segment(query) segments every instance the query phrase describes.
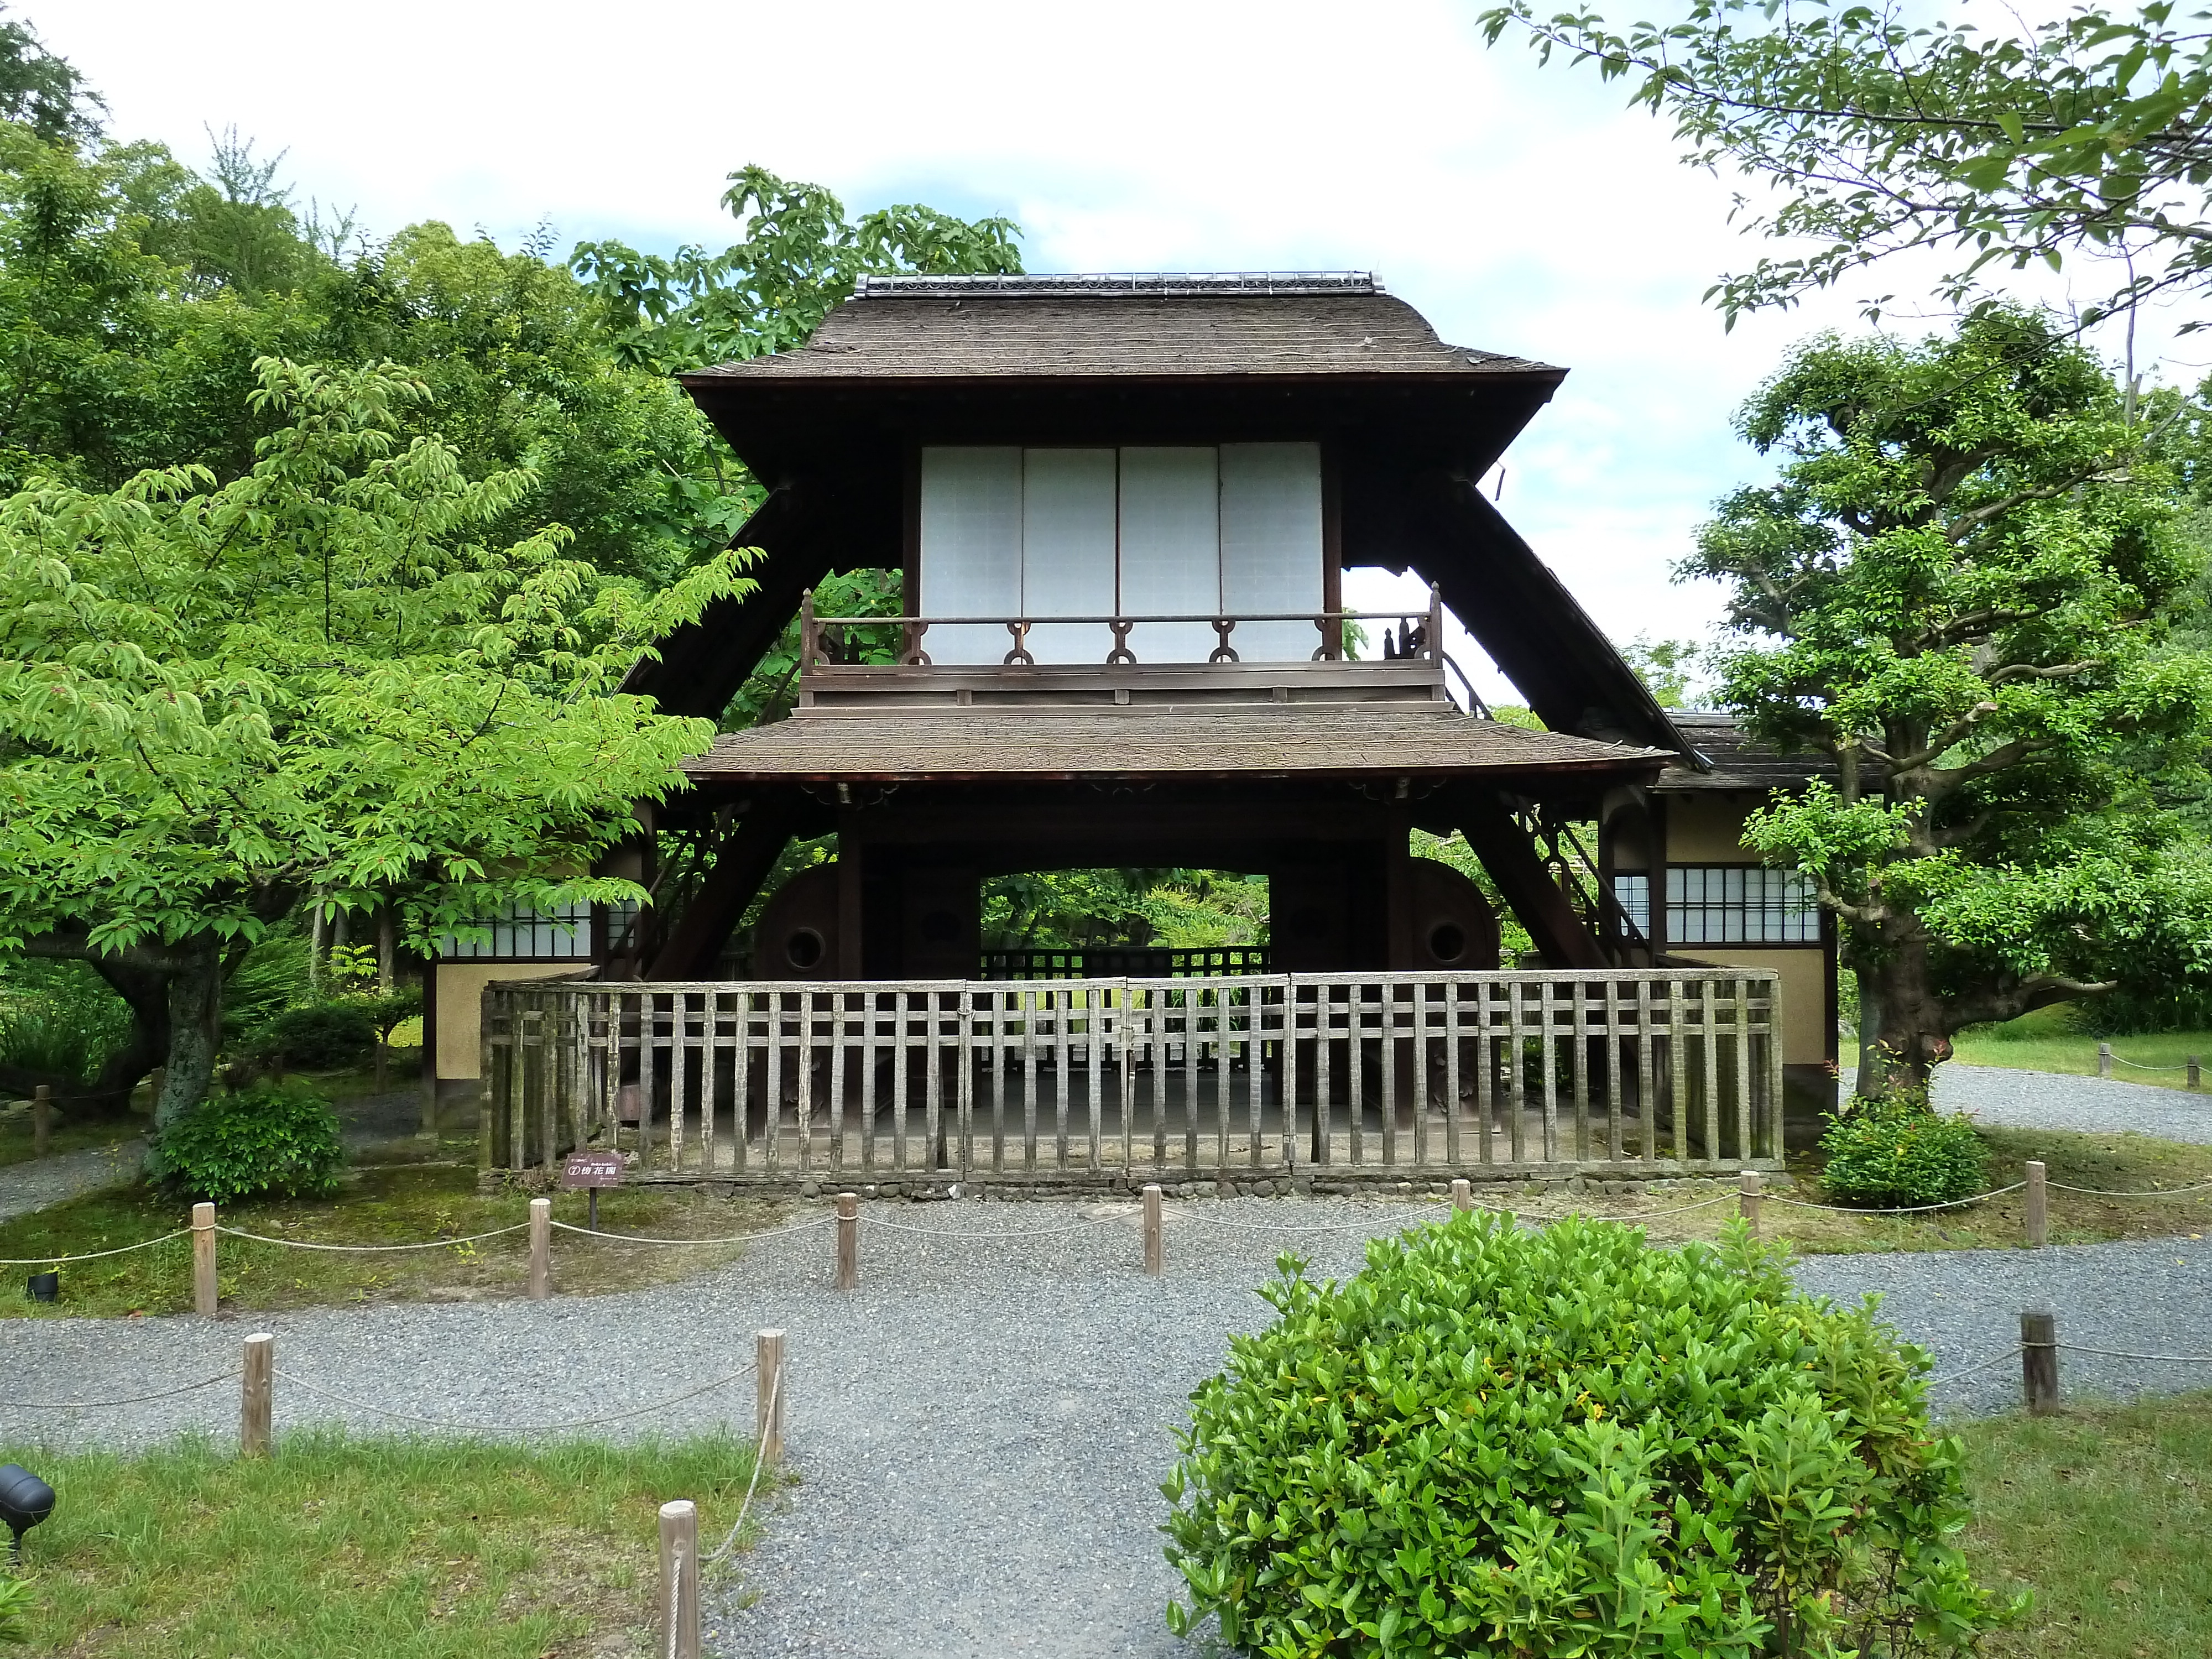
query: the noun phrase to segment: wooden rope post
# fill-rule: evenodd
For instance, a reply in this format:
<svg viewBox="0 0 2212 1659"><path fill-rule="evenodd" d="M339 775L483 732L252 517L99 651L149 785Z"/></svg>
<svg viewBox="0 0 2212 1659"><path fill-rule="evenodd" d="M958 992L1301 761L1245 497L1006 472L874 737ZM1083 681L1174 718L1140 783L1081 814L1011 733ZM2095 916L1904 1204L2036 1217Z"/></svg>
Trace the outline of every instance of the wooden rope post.
<svg viewBox="0 0 2212 1659"><path fill-rule="evenodd" d="M848 1291L857 1288L858 1213L859 1200L857 1194L848 1192L837 1194L836 1252L836 1289Z"/></svg>
<svg viewBox="0 0 2212 1659"><path fill-rule="evenodd" d="M241 1455L266 1455L270 1440L273 1395L273 1334L266 1332L249 1334L243 1343L240 1447Z"/></svg>
<svg viewBox="0 0 2212 1659"><path fill-rule="evenodd" d="M216 1206L207 1201L194 1204L191 1215L191 1235L194 1304L196 1314L211 1317L217 1312L218 1291L216 1220Z"/></svg>
<svg viewBox="0 0 2212 1659"><path fill-rule="evenodd" d="M1760 1236L1762 1218L1762 1177L1759 1171L1747 1169L1739 1174L1739 1211L1741 1218L1748 1224L1752 1236L1755 1238Z"/></svg>
<svg viewBox="0 0 2212 1659"><path fill-rule="evenodd" d="M2113 1054L2110 1042L2100 1042L2097 1046L2097 1075L2101 1079L2111 1079L2113 1074Z"/></svg>
<svg viewBox="0 0 2212 1659"><path fill-rule="evenodd" d="M2187 1086L2193 1091L2201 1088L2201 1077L2200 1057L2194 1053L2187 1056Z"/></svg>
<svg viewBox="0 0 2212 1659"><path fill-rule="evenodd" d="M778 1328L757 1332L757 1419L756 1438L760 1462L770 1468L781 1463L783 1449L783 1428L787 1406L782 1376L785 1359L785 1332Z"/></svg>
<svg viewBox="0 0 2212 1659"><path fill-rule="evenodd" d="M1470 1182L1464 1178L1456 1178L1452 1181L1450 1188L1452 1203L1455 1211L1464 1212L1471 1211L1474 1207L1473 1204Z"/></svg>
<svg viewBox="0 0 2212 1659"><path fill-rule="evenodd" d="M1145 1273L1152 1277L1162 1275L1164 1267L1164 1244L1161 1188L1157 1183L1146 1185L1142 1189Z"/></svg>
<svg viewBox="0 0 2212 1659"><path fill-rule="evenodd" d="M698 1659L701 1652L701 1616L699 1595L697 1517L696 1505L687 1499L664 1503L659 1512L660 1587L657 1615L664 1623L661 1659Z"/></svg>
<svg viewBox="0 0 2212 1659"><path fill-rule="evenodd" d="M51 1085L39 1085L34 1087L33 1102L33 1156L37 1158L46 1158L50 1150L53 1112Z"/></svg>
<svg viewBox="0 0 2212 1659"><path fill-rule="evenodd" d="M2057 1412L2060 1402L2055 1314L2049 1312L2023 1312L2020 1316L2023 1395L2027 1411L2035 1416Z"/></svg>
<svg viewBox="0 0 2212 1659"><path fill-rule="evenodd" d="M550 1294L550 1199L542 1197L531 1200L529 1218L528 1297L534 1300L547 1299Z"/></svg>
<svg viewBox="0 0 2212 1659"><path fill-rule="evenodd" d="M2026 1243L2029 1248L2043 1248L2048 1243L2048 1206L2045 1163L2039 1160L2029 1160L2025 1164L2025 1220Z"/></svg>

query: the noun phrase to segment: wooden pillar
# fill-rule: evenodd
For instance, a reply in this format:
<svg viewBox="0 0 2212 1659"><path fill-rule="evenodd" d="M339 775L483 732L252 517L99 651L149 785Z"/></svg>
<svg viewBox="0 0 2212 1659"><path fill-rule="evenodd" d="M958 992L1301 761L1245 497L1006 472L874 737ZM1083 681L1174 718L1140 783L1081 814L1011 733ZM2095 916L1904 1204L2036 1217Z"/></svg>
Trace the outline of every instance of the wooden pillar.
<svg viewBox="0 0 2212 1659"><path fill-rule="evenodd" d="M428 957L422 962L422 1049L419 1068L419 1083L422 1097L419 1136L427 1142L434 1143L438 1136L438 1082L437 961Z"/></svg>
<svg viewBox="0 0 2212 1659"><path fill-rule="evenodd" d="M866 848L856 811L848 809L838 813L837 894L838 911L836 976L848 981L861 979L865 971L865 942L864 938Z"/></svg>
<svg viewBox="0 0 2212 1659"><path fill-rule="evenodd" d="M660 1586L656 1617L662 1627L662 1659L700 1659L701 1626L697 1516L695 1504L687 1499L665 1502L659 1510Z"/></svg>
<svg viewBox="0 0 2212 1659"><path fill-rule="evenodd" d="M1464 1178L1455 1178L1451 1182L1451 1194L1453 1206L1455 1211L1464 1212L1471 1211L1473 1207L1470 1182Z"/></svg>
<svg viewBox="0 0 2212 1659"><path fill-rule="evenodd" d="M2020 1316L2021 1358L2024 1403L2030 1414L2050 1414L2059 1410L2059 1384L2054 1314L2048 1312L2023 1312Z"/></svg>
<svg viewBox="0 0 2212 1659"><path fill-rule="evenodd" d="M848 1291L857 1288L858 1194L848 1192L838 1194L836 1200L836 1288Z"/></svg>
<svg viewBox="0 0 2212 1659"><path fill-rule="evenodd" d="M194 1300L195 1312L203 1316L213 1316L217 1310L218 1289L216 1222L216 1207L211 1202L195 1203L191 1216Z"/></svg>
<svg viewBox="0 0 2212 1659"><path fill-rule="evenodd" d="M257 1333L246 1337L243 1346L240 1450L243 1455L265 1455L270 1448L273 1401L273 1334Z"/></svg>
<svg viewBox="0 0 2212 1659"><path fill-rule="evenodd" d="M757 1419L756 1442L761 1463L767 1468L775 1468L782 1461L783 1428L787 1405L783 1377L787 1335L781 1328L768 1328L757 1332Z"/></svg>
<svg viewBox="0 0 2212 1659"><path fill-rule="evenodd" d="M2030 1160L2026 1164L2024 1199L2026 1243L2032 1248L2042 1248L2048 1243L2048 1225L2046 1165L2040 1160Z"/></svg>
<svg viewBox="0 0 2212 1659"><path fill-rule="evenodd" d="M1739 1180L1739 1211L1741 1218L1748 1224L1752 1237L1756 1239L1760 1236L1762 1216L1762 1179L1759 1172L1753 1170L1741 1171Z"/></svg>
<svg viewBox="0 0 2212 1659"><path fill-rule="evenodd" d="M542 1197L531 1200L529 1212L527 1295L531 1300L547 1299L550 1294L550 1200Z"/></svg>
<svg viewBox="0 0 2212 1659"><path fill-rule="evenodd" d="M1162 1188L1157 1184L1147 1184L1142 1189L1145 1273L1156 1277L1163 1274L1164 1265L1164 1218L1162 1206Z"/></svg>
<svg viewBox="0 0 2212 1659"><path fill-rule="evenodd" d="M49 1154L53 1113L51 1087L46 1084L34 1086L33 1105L33 1158L44 1158Z"/></svg>
<svg viewBox="0 0 2212 1659"><path fill-rule="evenodd" d="M2097 1076L2101 1079L2111 1079L2113 1074L2113 1053L2110 1042L2100 1042L2097 1045Z"/></svg>

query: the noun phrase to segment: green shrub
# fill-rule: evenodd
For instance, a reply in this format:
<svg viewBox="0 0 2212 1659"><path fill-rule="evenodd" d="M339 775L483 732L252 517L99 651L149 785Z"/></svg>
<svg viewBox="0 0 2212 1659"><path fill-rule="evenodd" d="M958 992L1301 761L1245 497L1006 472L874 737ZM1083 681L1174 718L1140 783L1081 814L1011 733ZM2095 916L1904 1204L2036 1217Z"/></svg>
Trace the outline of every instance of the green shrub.
<svg viewBox="0 0 2212 1659"><path fill-rule="evenodd" d="M26 1071L90 1080L130 1038L132 1022L129 1005L88 965L78 962L19 960L9 963L0 982L0 1062Z"/></svg>
<svg viewBox="0 0 2212 1659"><path fill-rule="evenodd" d="M157 1144L154 1171L166 1187L190 1196L223 1203L258 1195L304 1196L334 1191L344 1153L339 1124L326 1099L294 1080L280 1085L264 1079L240 1091L212 1094L172 1125Z"/></svg>
<svg viewBox="0 0 2212 1659"><path fill-rule="evenodd" d="M1934 1112L1922 1097L1901 1097L1850 1104L1833 1117L1820 1144L1827 1157L1821 1180L1826 1194L1847 1201L1894 1208L1948 1203L1980 1193L1985 1186L1985 1148L1966 1118Z"/></svg>
<svg viewBox="0 0 2212 1659"><path fill-rule="evenodd" d="M1923 1354L1899 1346L1867 1308L1843 1311L1795 1291L1782 1253L1753 1244L1739 1224L1718 1247L1650 1248L1638 1230L1574 1217L1540 1231L1472 1213L1368 1246L1366 1269L1343 1285L1312 1283L1292 1257L1265 1294L1279 1316L1261 1334L1234 1337L1229 1369L1200 1386L1171 1479L1169 1553L1190 1595L1168 1612L1179 1634L1212 1613L1224 1643L1279 1659L1313 1656L1724 1656L1963 1651L1999 1615L1954 1546L1965 1514L1960 1443L1928 1426Z"/></svg>
<svg viewBox="0 0 2212 1659"><path fill-rule="evenodd" d="M338 1069L351 1065L365 1055L377 1039L379 1030L373 1008L358 1000L337 1000L283 1010L262 1025L252 1039L249 1051L262 1058L283 1055L288 1066L311 1071Z"/></svg>

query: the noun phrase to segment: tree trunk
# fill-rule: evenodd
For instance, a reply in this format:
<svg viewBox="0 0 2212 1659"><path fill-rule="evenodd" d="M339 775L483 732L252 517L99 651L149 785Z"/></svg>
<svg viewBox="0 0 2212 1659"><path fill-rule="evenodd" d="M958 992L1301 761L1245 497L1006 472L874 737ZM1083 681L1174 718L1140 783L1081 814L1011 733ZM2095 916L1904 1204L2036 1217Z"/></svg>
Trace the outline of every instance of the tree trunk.
<svg viewBox="0 0 2212 1659"><path fill-rule="evenodd" d="M393 908L388 903L380 909L378 920L378 990L380 996L389 997L393 994L395 984L396 932Z"/></svg>
<svg viewBox="0 0 2212 1659"><path fill-rule="evenodd" d="M1952 1054L1948 1009L1932 985L1928 936L1911 920L1900 918L1885 926L1875 951L1856 953L1863 965L1857 969L1861 993L1861 1060L1856 1093L1862 1100L1902 1095L1925 1097L1933 1068Z"/></svg>
<svg viewBox="0 0 2212 1659"><path fill-rule="evenodd" d="M187 964L167 976L169 1042L163 1091L155 1105L155 1131L157 1135L206 1097L211 1085L220 1043L220 1015L223 974L220 946L213 940L191 942L179 948L188 958Z"/></svg>

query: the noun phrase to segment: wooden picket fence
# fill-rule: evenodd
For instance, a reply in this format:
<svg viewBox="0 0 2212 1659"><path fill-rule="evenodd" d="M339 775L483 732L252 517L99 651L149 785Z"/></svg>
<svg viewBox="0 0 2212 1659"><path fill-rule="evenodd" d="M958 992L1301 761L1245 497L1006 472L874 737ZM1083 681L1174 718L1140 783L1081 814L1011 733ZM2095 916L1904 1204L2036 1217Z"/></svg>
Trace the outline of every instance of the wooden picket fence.
<svg viewBox="0 0 2212 1659"><path fill-rule="evenodd" d="M1780 1167L1782 1086L1775 975L1770 970L1711 968L1442 974L1295 975L1067 981L639 983L568 981L493 984L483 992L481 1164L487 1169L527 1170L585 1145L632 1153L636 1176L774 1185L831 1178L901 1182L975 1179L1052 1186L1121 1187L1157 1179L1658 1174Z"/></svg>

